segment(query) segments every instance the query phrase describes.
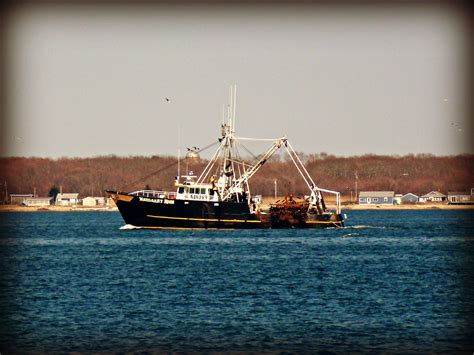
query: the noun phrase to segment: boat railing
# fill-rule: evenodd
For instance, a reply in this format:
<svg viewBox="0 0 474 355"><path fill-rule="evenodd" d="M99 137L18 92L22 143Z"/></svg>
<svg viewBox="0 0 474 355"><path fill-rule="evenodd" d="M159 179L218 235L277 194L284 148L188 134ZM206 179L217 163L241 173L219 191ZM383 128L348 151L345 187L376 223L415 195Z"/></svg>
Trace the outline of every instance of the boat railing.
<svg viewBox="0 0 474 355"><path fill-rule="evenodd" d="M160 198L175 199L176 197L176 192L161 191L153 190L139 190L137 191L131 192L130 195L142 197L153 198Z"/></svg>
<svg viewBox="0 0 474 355"><path fill-rule="evenodd" d="M336 201L335 212L339 214L341 213L341 199L340 192L330 190L321 188L318 187L317 190L321 192L325 192L326 193L335 195Z"/></svg>

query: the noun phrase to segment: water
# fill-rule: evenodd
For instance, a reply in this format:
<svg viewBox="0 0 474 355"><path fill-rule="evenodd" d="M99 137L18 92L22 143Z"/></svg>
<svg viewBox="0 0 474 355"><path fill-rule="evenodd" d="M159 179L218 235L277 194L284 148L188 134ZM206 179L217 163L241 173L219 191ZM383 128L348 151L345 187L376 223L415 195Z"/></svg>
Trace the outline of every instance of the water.
<svg viewBox="0 0 474 355"><path fill-rule="evenodd" d="M61 213L57 212L2 214L1 252L0 347L1 353L16 352L192 351L225 350L295 352L336 351L386 352L473 351L472 324L474 284L471 271L474 246L473 211L349 211L348 228L320 230L180 231L120 230L124 223L118 213L92 212Z"/></svg>

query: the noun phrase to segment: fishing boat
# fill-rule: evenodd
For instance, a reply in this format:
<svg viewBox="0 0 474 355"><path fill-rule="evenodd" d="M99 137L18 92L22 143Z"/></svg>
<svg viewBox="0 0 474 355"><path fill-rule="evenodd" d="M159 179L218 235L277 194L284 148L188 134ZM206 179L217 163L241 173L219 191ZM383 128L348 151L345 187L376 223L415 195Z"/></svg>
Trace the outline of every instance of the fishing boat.
<svg viewBox="0 0 474 355"><path fill-rule="evenodd" d="M239 137L235 133L236 87L232 86L230 92L230 103L227 110L227 118L221 126L221 134L214 144L218 147L199 176L189 172L181 177L179 172L180 160L178 155L178 174L175 180L176 191L141 190L130 192L122 192L114 190L107 190L109 197L113 199L127 225L137 228L164 229L247 229L270 228L303 228L344 227L344 220L341 210L339 192L321 188L317 186L287 138L283 137L274 139ZM250 180L275 153L282 149L286 151L308 189L308 194L299 199L289 196L271 204L268 210L263 210L261 195L251 195ZM238 155L237 146L244 141L261 141L271 143L266 151L257 157L250 164ZM324 198L325 193L335 195L335 209L328 210ZM188 159L197 150L191 150Z"/></svg>

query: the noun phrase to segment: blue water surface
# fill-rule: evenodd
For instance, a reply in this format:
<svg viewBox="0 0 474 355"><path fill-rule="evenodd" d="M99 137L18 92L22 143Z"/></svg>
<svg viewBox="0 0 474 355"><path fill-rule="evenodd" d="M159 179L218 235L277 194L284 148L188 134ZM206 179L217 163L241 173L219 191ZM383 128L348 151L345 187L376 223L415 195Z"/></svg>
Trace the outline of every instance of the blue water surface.
<svg viewBox="0 0 474 355"><path fill-rule="evenodd" d="M317 351L406 352L457 352L473 350L472 317L474 306L474 284L471 271L474 248L473 211L428 210L424 211L349 211L348 228L317 230L188 231L120 230L124 223L119 213L111 212L81 212L3 213L0 240L1 271L0 320L0 349L1 353L144 351L240 351L313 352Z"/></svg>

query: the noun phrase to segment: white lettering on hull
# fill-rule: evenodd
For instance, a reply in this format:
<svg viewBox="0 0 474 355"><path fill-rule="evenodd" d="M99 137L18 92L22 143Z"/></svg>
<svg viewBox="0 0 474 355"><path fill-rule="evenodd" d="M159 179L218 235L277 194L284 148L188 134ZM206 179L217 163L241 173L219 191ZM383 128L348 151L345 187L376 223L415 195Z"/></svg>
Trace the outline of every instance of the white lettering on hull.
<svg viewBox="0 0 474 355"><path fill-rule="evenodd" d="M147 202L163 204L174 204L175 202L174 200L162 199L154 199L143 197L139 197L139 200L142 202Z"/></svg>

